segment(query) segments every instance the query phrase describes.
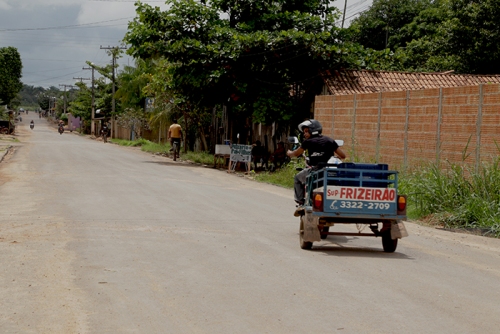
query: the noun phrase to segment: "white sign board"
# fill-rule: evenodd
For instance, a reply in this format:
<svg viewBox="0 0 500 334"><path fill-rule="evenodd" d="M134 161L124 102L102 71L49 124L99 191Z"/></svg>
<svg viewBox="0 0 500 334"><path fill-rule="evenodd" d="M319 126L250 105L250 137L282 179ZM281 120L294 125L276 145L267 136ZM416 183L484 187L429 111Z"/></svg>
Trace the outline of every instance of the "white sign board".
<svg viewBox="0 0 500 334"><path fill-rule="evenodd" d="M228 145L226 145L216 144L215 149L215 154L218 155L230 155L231 153L231 147Z"/></svg>

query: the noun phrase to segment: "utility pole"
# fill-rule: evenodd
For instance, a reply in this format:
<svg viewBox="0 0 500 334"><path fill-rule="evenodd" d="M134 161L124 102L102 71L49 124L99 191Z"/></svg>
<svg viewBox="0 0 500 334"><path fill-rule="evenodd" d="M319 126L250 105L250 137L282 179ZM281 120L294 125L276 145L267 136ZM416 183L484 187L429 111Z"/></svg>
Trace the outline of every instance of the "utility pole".
<svg viewBox="0 0 500 334"><path fill-rule="evenodd" d="M83 80L92 80L89 78L75 77L73 77L73 79L77 80L81 80L80 81L82 84Z"/></svg>
<svg viewBox="0 0 500 334"><path fill-rule="evenodd" d="M95 114L95 106L94 83L94 73L95 67L94 69L93 63L91 67L84 67L81 69L86 70L92 70L92 80L91 101L91 135L95 135L95 126L94 122Z"/></svg>
<svg viewBox="0 0 500 334"><path fill-rule="evenodd" d="M80 83L83 83L83 80L92 80L89 78L77 77L73 77L73 79L78 80L80 80ZM80 117L79 127L80 131L80 134L83 133L82 124L83 123ZM84 67L83 69L85 69Z"/></svg>
<svg viewBox="0 0 500 334"><path fill-rule="evenodd" d="M112 115L114 115L115 111L115 72L116 60L119 54L119 50L123 50L127 48L125 47L113 46L114 47L110 46L106 47L100 46L100 49L112 50L109 52L112 56L112 107ZM114 128L113 123L111 123L111 137L114 138L114 134L113 133L115 129Z"/></svg>
<svg viewBox="0 0 500 334"><path fill-rule="evenodd" d="M342 24L341 28L345 27L344 26L345 16L346 14L347 0L345 0L343 15Z"/></svg>
<svg viewBox="0 0 500 334"><path fill-rule="evenodd" d="M64 114L68 113L67 112L67 104L66 89L67 87L74 88L74 86L72 85L59 84L59 86L63 86L64 88Z"/></svg>

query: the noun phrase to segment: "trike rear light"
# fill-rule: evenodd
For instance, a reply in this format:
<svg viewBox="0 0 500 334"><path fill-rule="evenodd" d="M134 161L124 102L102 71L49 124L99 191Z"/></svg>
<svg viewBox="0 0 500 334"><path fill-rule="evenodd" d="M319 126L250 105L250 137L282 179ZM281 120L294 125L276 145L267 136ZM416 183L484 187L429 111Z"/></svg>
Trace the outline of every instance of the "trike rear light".
<svg viewBox="0 0 500 334"><path fill-rule="evenodd" d="M406 214L407 196L405 195L398 195L397 202L397 208L398 214Z"/></svg>
<svg viewBox="0 0 500 334"><path fill-rule="evenodd" d="M323 209L323 194L321 193L315 193L313 196L313 210L318 211L322 211Z"/></svg>

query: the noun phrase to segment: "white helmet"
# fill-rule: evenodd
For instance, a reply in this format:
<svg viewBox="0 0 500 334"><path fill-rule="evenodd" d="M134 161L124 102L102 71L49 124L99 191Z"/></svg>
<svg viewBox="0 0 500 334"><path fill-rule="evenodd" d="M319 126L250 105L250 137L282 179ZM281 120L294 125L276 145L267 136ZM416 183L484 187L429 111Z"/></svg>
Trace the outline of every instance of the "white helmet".
<svg viewBox="0 0 500 334"><path fill-rule="evenodd" d="M303 128L305 127L309 128L309 131L312 136L320 135L322 132L322 126L320 122L316 120L312 119L311 119L303 122L298 125L298 129L302 132L303 132Z"/></svg>

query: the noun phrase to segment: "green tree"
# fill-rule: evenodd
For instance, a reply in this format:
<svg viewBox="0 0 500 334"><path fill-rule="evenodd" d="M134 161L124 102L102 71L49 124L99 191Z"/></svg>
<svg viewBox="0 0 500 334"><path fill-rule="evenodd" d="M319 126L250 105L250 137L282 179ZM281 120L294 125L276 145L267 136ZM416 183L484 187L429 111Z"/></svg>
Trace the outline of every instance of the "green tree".
<svg viewBox="0 0 500 334"><path fill-rule="evenodd" d="M4 47L0 49L0 99L4 104L8 104L15 98L22 88L22 83L20 80L22 76L22 63L20 55L17 49L13 47Z"/></svg>
<svg viewBox="0 0 500 334"><path fill-rule="evenodd" d="M140 107L131 107L124 110L124 112L120 114L117 118L119 125L130 130L134 132L134 139L140 138L140 134L141 130L147 125L147 118L144 109Z"/></svg>
<svg viewBox="0 0 500 334"><path fill-rule="evenodd" d="M498 42L500 39L500 0L484 0L480 1L464 0L450 1L451 20L448 31L450 37L448 47L449 51L458 57L457 66L457 71L466 73L487 74L500 73L500 45Z"/></svg>
<svg viewBox="0 0 500 334"><path fill-rule="evenodd" d="M49 110L49 105L51 107L50 108L54 108L54 103L59 106L62 102L62 100L59 100L62 94L58 87L52 86L47 89L42 88L42 89L37 95L37 102L41 109L44 110Z"/></svg>
<svg viewBox="0 0 500 334"><path fill-rule="evenodd" d="M148 60L137 59L135 66L125 66L118 76L117 80L119 88L116 91L115 98L119 100L123 108L142 107L144 108L145 104L146 96L144 89L149 83L151 79L151 74L154 70L155 66L152 61Z"/></svg>
<svg viewBox="0 0 500 334"><path fill-rule="evenodd" d="M72 113L75 117L80 117L84 124L86 131L90 129L89 125L92 118L92 93L94 96L94 110L100 112L95 114L95 118L103 118L107 121L112 115L112 106L113 90L112 86L113 80L118 83L115 96L120 90L120 79L114 78L113 72L119 65L114 65L98 66L87 60L87 64L101 75L99 78L94 79L93 86L94 86L93 93L91 88L82 83L77 83L79 90L70 90L71 96L68 105L68 111ZM123 112L121 105L122 98L119 98L116 102L115 111L115 116ZM121 50L115 49L108 52L109 55L118 57ZM132 103L127 98L133 99L137 98L132 94L126 98L122 97L126 103ZM138 95L141 91L136 91ZM120 78L120 72L117 77ZM124 82L127 83L126 79Z"/></svg>
<svg viewBox="0 0 500 334"><path fill-rule="evenodd" d="M178 119L179 123L183 125L184 131L183 131L187 138L188 144L184 146L186 152L188 145L192 150L195 138L199 138L201 142L202 148L201 149L206 151L210 149L206 140L206 132L207 128L211 123L212 110L192 104L187 100L175 95L174 91L170 87L168 83L172 80L169 69L173 65L163 59L154 62L153 71L154 75L150 74L148 83L143 90L146 96L155 96L154 108L149 118L149 124L151 128L156 129L166 126L171 123L173 119Z"/></svg>
<svg viewBox="0 0 500 334"><path fill-rule="evenodd" d="M411 23L407 24L396 32L392 39L396 46L392 62L386 62L386 69L408 71L437 72L441 71L456 70L459 61L457 56L450 47L450 34L452 13L451 13L448 0L436 0L418 14Z"/></svg>
<svg viewBox="0 0 500 334"><path fill-rule="evenodd" d="M412 40L414 36L401 33L401 29L412 22L418 16L420 12L428 8L432 4L431 0L374 0L372 6L353 21L348 29L352 40L357 42L366 47L378 50L389 48L393 50L406 44Z"/></svg>
<svg viewBox="0 0 500 334"><path fill-rule="evenodd" d="M75 84L79 89L73 101L69 103L68 111L75 117L80 117L85 127L90 124L91 116L91 109L92 95L91 88L87 87L85 83L81 82Z"/></svg>
<svg viewBox="0 0 500 334"><path fill-rule="evenodd" d="M21 96L21 105L36 108L38 107L38 96L39 94L43 94L46 90L42 87L36 87L27 85L23 85L23 87L20 92Z"/></svg>
<svg viewBox="0 0 500 334"><path fill-rule="evenodd" d="M391 40L394 47L394 56L391 61L384 64L386 69L392 69L412 71L445 71L452 70L458 73L485 74L495 74L500 73L500 47L497 42L500 38L500 0L473 1L469 0L436 0L419 13L414 19L396 32Z"/></svg>
<svg viewBox="0 0 500 334"><path fill-rule="evenodd" d="M191 0L168 0L169 9L164 12L141 3L136 3L137 16L130 24L124 40L130 46L128 53L136 58L149 59L164 58L170 65L164 68L168 72L165 87L173 97L176 104L191 104L191 110L203 110L224 103L234 112L239 109L242 118L251 116L253 121L269 123L273 121L289 120L298 113L299 97L305 98L300 110L308 115L310 103L322 82L320 73L327 69L342 67L358 67L365 66L362 49L358 45L345 41L341 30L334 25L339 16L337 10L326 0L293 1L289 0L268 1L260 0L253 1L217 0L204 4ZM293 84L296 88L294 95L289 94Z"/></svg>

